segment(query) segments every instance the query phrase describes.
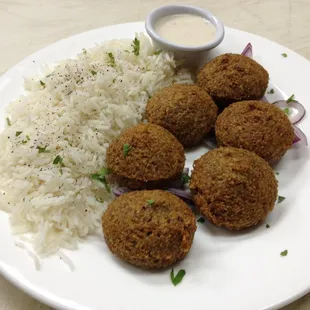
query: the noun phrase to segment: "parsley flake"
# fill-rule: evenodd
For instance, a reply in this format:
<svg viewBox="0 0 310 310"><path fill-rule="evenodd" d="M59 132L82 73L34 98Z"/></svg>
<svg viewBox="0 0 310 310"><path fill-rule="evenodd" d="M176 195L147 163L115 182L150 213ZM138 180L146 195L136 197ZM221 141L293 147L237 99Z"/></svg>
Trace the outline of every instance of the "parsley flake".
<svg viewBox="0 0 310 310"><path fill-rule="evenodd" d="M270 226L269 224L266 224L266 227L267 229L271 227Z"/></svg>
<svg viewBox="0 0 310 310"><path fill-rule="evenodd" d="M115 67L116 63L115 64L115 59L114 55L110 52L108 54L107 52L108 60L108 65L112 67Z"/></svg>
<svg viewBox="0 0 310 310"><path fill-rule="evenodd" d="M286 115L289 115L290 113L290 109L288 108L284 108L284 110L283 110Z"/></svg>
<svg viewBox="0 0 310 310"><path fill-rule="evenodd" d="M162 50L158 50L154 52L154 55L158 55L161 54Z"/></svg>
<svg viewBox="0 0 310 310"><path fill-rule="evenodd" d="M109 185L106 179L106 177L110 172L110 170L106 168L101 168L98 173L90 175L93 180L96 180L104 184L105 188L108 193L111 193L111 190Z"/></svg>
<svg viewBox="0 0 310 310"><path fill-rule="evenodd" d="M266 93L270 94L274 94L275 93L274 89L271 89Z"/></svg>
<svg viewBox="0 0 310 310"><path fill-rule="evenodd" d="M150 205L152 205L156 202L154 200L150 199L151 200L147 200L147 204Z"/></svg>
<svg viewBox="0 0 310 310"><path fill-rule="evenodd" d="M294 99L295 95L293 94L285 101L288 103L293 102L291 101L296 101Z"/></svg>
<svg viewBox="0 0 310 310"><path fill-rule="evenodd" d="M7 116L6 121L8 126L11 126L11 122L9 118Z"/></svg>
<svg viewBox="0 0 310 310"><path fill-rule="evenodd" d="M200 217L197 221L197 222L202 223L206 222L204 221L206 220L202 217Z"/></svg>
<svg viewBox="0 0 310 310"><path fill-rule="evenodd" d="M53 161L53 164L57 165L58 164L62 165L60 166L63 167L64 167L63 160L63 158L61 156L57 155Z"/></svg>
<svg viewBox="0 0 310 310"><path fill-rule="evenodd" d="M96 75L98 73L96 71L92 70L90 70L90 71L92 75Z"/></svg>
<svg viewBox="0 0 310 310"><path fill-rule="evenodd" d="M46 85L41 79L40 81L40 84L44 89Z"/></svg>
<svg viewBox="0 0 310 310"><path fill-rule="evenodd" d="M288 252L288 250L285 250L281 252L280 255L284 257L285 256L287 256Z"/></svg>
<svg viewBox="0 0 310 310"><path fill-rule="evenodd" d="M124 144L123 149L124 158L126 158L129 152L132 148L132 146L128 144Z"/></svg>
<svg viewBox="0 0 310 310"><path fill-rule="evenodd" d="M15 137L16 136L17 137L22 134L22 131L16 131Z"/></svg>
<svg viewBox="0 0 310 310"><path fill-rule="evenodd" d="M38 152L39 153L47 153L50 151L47 150L47 146L43 147L37 146Z"/></svg>
<svg viewBox="0 0 310 310"><path fill-rule="evenodd" d="M283 196L278 196L278 204L279 204L285 200L286 198Z"/></svg>
<svg viewBox="0 0 310 310"><path fill-rule="evenodd" d="M184 277L186 273L187 272L183 269L179 270L176 276L174 274L174 269L172 269L170 273L170 277L171 281L172 282L174 286L176 286L181 282Z"/></svg>
<svg viewBox="0 0 310 310"><path fill-rule="evenodd" d="M288 56L287 53L282 53L281 55L285 58L289 57Z"/></svg>
<svg viewBox="0 0 310 310"><path fill-rule="evenodd" d="M181 180L182 184L185 184L189 182L190 180L190 176L186 173L183 172L181 176Z"/></svg>
<svg viewBox="0 0 310 310"><path fill-rule="evenodd" d="M134 55L139 56L140 52L140 39L139 41L136 37L133 41L133 42L131 46L132 46Z"/></svg>

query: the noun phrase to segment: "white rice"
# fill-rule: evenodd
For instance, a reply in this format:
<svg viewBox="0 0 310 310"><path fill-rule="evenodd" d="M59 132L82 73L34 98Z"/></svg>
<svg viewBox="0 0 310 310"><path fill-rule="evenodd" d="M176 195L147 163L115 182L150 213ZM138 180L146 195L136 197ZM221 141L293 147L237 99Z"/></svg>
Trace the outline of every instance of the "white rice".
<svg viewBox="0 0 310 310"><path fill-rule="evenodd" d="M156 91L175 82L184 83L192 83L190 74L184 70L176 71L176 65L172 54L165 52L155 55L155 51L148 38L141 34L137 36L140 41L140 53L138 57L133 53L132 40L113 40L80 53L76 58L63 61L52 68L44 67L44 76L25 79L25 88L28 93L9 105L7 112L11 124L0 134L0 187L1 193L0 208L11 213L12 231L17 234L33 233L32 241L34 250L41 256L57 253L60 248L76 249L81 238L97 232L101 225L100 218L107 204L112 198L101 183L91 179L91 175L105 166L105 156L107 148L112 139L124 129L140 122L148 98ZM61 156L63 165L53 163L56 156ZM115 66L111 66L111 59L107 53L112 53L115 59ZM47 151L39 153L39 149Z"/></svg>

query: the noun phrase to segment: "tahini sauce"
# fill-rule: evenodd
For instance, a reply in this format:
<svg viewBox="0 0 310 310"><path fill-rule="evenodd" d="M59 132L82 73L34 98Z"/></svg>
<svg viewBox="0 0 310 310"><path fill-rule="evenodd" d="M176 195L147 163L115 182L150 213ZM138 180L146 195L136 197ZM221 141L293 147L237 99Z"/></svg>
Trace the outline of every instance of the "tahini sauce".
<svg viewBox="0 0 310 310"><path fill-rule="evenodd" d="M200 16L189 14L177 14L173 15L170 15L159 19L155 24L155 30L157 34L167 41L171 43L186 46L199 46L207 44L209 42L214 40L216 36L216 28L211 22Z"/></svg>

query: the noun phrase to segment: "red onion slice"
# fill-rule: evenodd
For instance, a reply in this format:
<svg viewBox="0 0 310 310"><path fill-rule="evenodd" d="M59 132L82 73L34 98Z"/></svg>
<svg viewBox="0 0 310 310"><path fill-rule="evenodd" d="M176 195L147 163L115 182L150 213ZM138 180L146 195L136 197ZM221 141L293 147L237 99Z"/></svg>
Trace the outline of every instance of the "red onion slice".
<svg viewBox="0 0 310 310"><path fill-rule="evenodd" d="M113 187L112 190L113 194L117 197L118 197L127 192L132 191L129 188L125 187Z"/></svg>
<svg viewBox="0 0 310 310"><path fill-rule="evenodd" d="M192 200L192 196L190 191L188 190L184 190L173 188L169 188L166 190L174 194L179 197L179 198L188 200Z"/></svg>
<svg viewBox="0 0 310 310"><path fill-rule="evenodd" d="M190 190L187 189L169 188L166 190L184 200L191 201L192 201L192 196ZM125 187L114 187L112 190L113 194L117 197L121 196L123 194L131 191L129 188Z"/></svg>
<svg viewBox="0 0 310 310"><path fill-rule="evenodd" d="M297 142L299 146L301 144L307 146L308 146L307 139L306 135L305 135L301 129L296 126L293 125L295 136L293 143L293 144L297 144Z"/></svg>
<svg viewBox="0 0 310 310"><path fill-rule="evenodd" d="M297 101L290 101L288 104L288 102L284 100L280 100L275 102L274 103L274 104L283 110L285 109L289 109L289 112L288 117L292 124L295 124L299 122L305 115L306 111L303 105Z"/></svg>
<svg viewBox="0 0 310 310"><path fill-rule="evenodd" d="M261 102L262 101L266 103L269 103L268 99L264 96L261 98Z"/></svg>
<svg viewBox="0 0 310 310"><path fill-rule="evenodd" d="M183 199L191 200L190 191L187 189L185 189L186 185L183 184L181 178L179 179L171 182L170 186L172 187L168 189L167 190L173 193ZM113 186L112 189L113 194L117 197L121 196L123 194L131 191L132 190L127 187L121 187ZM183 173L189 175L189 169L190 168L186 167L183 169Z"/></svg>
<svg viewBox="0 0 310 310"><path fill-rule="evenodd" d="M203 142L207 148L209 148L211 150L215 149L216 147L217 149L217 142L216 138L214 134L210 134L208 135L207 135L203 141Z"/></svg>
<svg viewBox="0 0 310 310"><path fill-rule="evenodd" d="M253 49L251 43L248 43L247 45L241 54L247 57L252 58L253 58Z"/></svg>

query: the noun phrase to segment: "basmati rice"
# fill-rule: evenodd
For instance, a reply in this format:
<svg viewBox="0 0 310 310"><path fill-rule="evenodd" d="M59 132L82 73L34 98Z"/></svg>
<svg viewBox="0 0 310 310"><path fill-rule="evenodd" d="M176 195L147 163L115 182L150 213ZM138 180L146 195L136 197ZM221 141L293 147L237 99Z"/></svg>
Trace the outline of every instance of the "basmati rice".
<svg viewBox="0 0 310 310"><path fill-rule="evenodd" d="M165 52L157 53L147 37L139 33L140 49L138 56L133 53L132 40L113 40L83 51L76 58L64 60L52 68L45 66L44 75L25 79L25 89L29 92L8 106L7 111L9 120L8 125L0 136L0 187L1 193L0 208L11 213L12 232L18 234L33 233L32 241L34 249L40 256L55 254L61 248L76 249L80 240L99 231L101 226L101 215L112 198L102 183L92 180L90 176L105 166L105 156L108 145L123 129L141 122L146 102L156 91L173 83L192 83L190 74L185 70L176 71L176 64L171 53Z"/></svg>

